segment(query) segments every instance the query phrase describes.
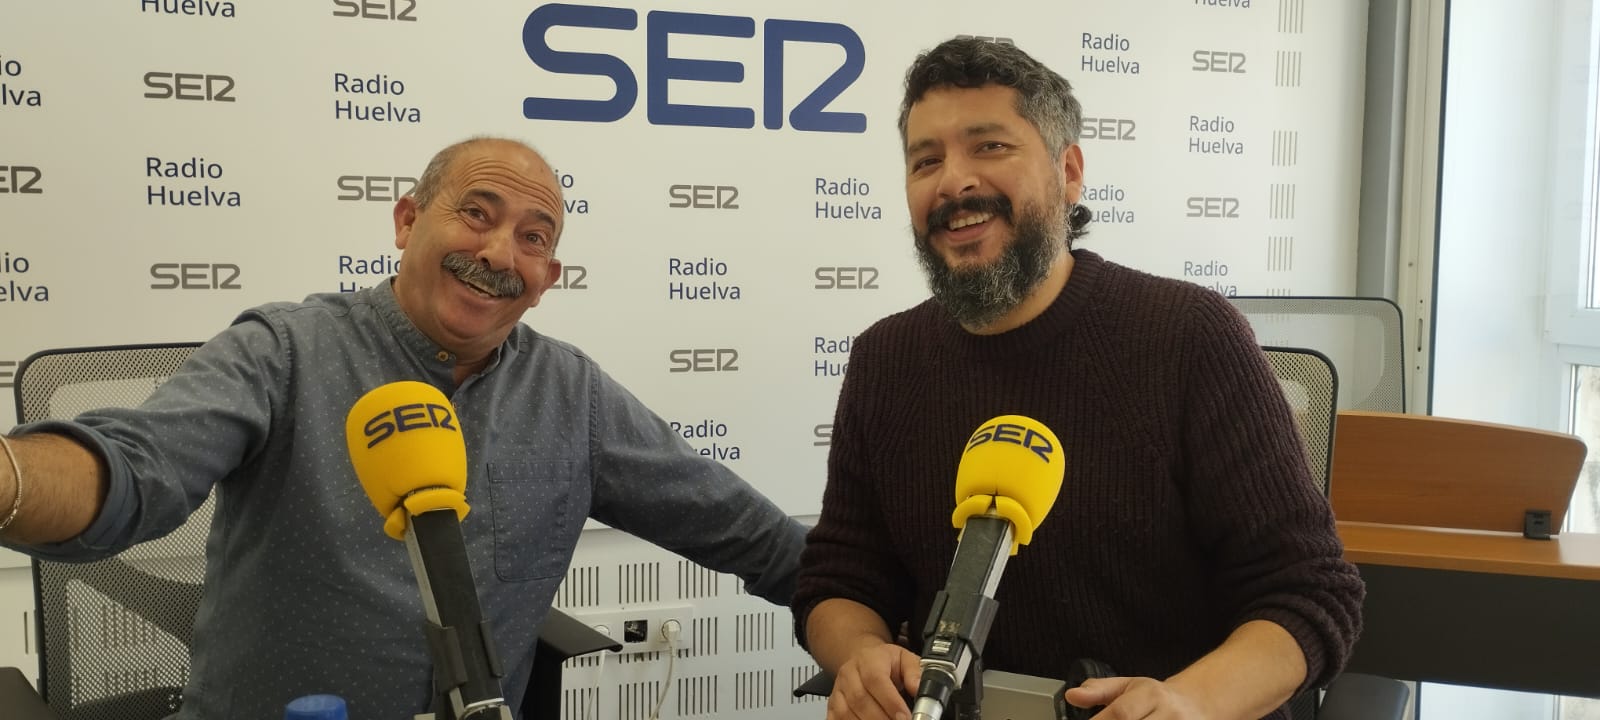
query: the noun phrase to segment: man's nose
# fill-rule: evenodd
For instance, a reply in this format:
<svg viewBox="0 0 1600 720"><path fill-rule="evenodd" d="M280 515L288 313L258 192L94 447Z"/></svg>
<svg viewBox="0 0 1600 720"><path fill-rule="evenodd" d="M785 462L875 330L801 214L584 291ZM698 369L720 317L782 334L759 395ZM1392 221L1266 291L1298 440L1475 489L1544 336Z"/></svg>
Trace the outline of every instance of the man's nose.
<svg viewBox="0 0 1600 720"><path fill-rule="evenodd" d="M955 199L976 192L981 186L981 181L974 163L963 157L947 157L942 164L938 187L939 197L946 199Z"/></svg>
<svg viewBox="0 0 1600 720"><path fill-rule="evenodd" d="M497 229L484 233L482 244L475 256L478 261L493 270L507 270L514 266L515 238L512 230L508 229L502 230Z"/></svg>

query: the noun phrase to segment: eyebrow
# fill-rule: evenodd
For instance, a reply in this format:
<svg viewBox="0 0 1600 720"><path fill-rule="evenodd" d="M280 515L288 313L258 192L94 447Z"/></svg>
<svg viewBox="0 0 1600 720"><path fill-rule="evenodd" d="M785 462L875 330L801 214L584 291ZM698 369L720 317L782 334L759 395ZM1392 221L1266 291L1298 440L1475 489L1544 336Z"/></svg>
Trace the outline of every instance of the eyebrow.
<svg viewBox="0 0 1600 720"><path fill-rule="evenodd" d="M497 209L503 208L505 204L504 198L494 191L480 188L471 188L464 193L463 200L469 200L474 199L479 200Z"/></svg>
<svg viewBox="0 0 1600 720"><path fill-rule="evenodd" d="M962 133L965 137L970 138L980 137L998 133L1003 134L1010 132L1006 126L997 122L989 122L971 125L965 128ZM925 150L939 142L935 139L925 138L908 146L905 151L906 156L910 156Z"/></svg>
<svg viewBox="0 0 1600 720"><path fill-rule="evenodd" d="M492 190L481 188L472 188L465 193L463 199L478 199L497 210L502 210L506 204L504 198L498 193ZM553 229L557 227L557 222L554 215L542 209L534 209L524 214L531 214L538 220L548 225Z"/></svg>

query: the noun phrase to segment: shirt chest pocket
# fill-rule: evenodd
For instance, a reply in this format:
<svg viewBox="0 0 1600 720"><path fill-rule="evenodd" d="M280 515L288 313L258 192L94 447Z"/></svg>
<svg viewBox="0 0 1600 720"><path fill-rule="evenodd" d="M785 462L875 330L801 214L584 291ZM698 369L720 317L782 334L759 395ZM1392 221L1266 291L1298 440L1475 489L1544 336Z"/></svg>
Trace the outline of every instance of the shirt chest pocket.
<svg viewBox="0 0 1600 720"><path fill-rule="evenodd" d="M587 515L589 500L589 486L579 478L580 468L576 462L568 460L538 459L500 461L488 463L494 531L494 563L496 575L501 581L524 581L554 577L565 571Z"/></svg>

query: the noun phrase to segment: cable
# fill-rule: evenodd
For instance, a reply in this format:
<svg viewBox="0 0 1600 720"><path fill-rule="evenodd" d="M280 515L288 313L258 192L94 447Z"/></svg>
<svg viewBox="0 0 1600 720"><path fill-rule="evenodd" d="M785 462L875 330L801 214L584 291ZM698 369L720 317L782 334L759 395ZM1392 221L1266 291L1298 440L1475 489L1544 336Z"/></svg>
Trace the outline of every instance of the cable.
<svg viewBox="0 0 1600 720"><path fill-rule="evenodd" d="M681 624L676 620L668 620L662 624L661 633L668 646L668 656L667 675L650 716L649 720L659 720L660 711L664 704L665 698L670 690L674 672L674 661L677 650L677 643L681 629Z"/></svg>
<svg viewBox="0 0 1600 720"><path fill-rule="evenodd" d="M594 718L600 718L600 707L603 690L602 681L606 657L609 651L603 650L599 653L598 666L594 681ZM590 720L588 693L584 693L583 697L581 717L585 720ZM609 627L605 625L598 625L593 629L609 637Z"/></svg>

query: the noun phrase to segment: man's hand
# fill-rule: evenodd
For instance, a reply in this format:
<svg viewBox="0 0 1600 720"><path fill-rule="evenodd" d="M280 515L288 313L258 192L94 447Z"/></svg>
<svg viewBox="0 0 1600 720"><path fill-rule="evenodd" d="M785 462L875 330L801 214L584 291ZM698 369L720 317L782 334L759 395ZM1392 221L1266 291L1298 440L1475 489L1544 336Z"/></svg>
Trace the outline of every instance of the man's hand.
<svg viewBox="0 0 1600 720"><path fill-rule="evenodd" d="M1077 707L1086 708L1104 705L1105 709L1093 716L1092 720L1208 720L1209 716L1197 699L1189 696L1178 686L1146 677L1113 677L1087 680L1078 687L1067 690L1065 696L1067 702Z"/></svg>
<svg viewBox="0 0 1600 720"><path fill-rule="evenodd" d="M1261 718L1287 702L1306 675L1306 662L1298 644L1286 630L1271 621L1252 620L1236 628L1222 645L1163 682L1148 677L1120 677L1091 679L1065 693L1066 702L1078 707L1107 706L1091 720L1151 720Z"/></svg>
<svg viewBox="0 0 1600 720"><path fill-rule="evenodd" d="M910 709L904 696L916 694L921 673L919 656L902 647L888 642L857 650L835 675L832 693L828 699L827 720L910 720Z"/></svg>

